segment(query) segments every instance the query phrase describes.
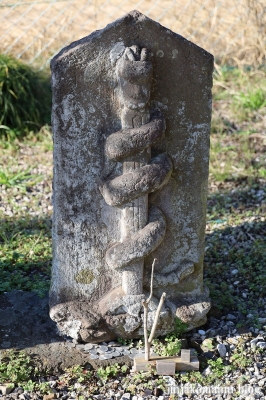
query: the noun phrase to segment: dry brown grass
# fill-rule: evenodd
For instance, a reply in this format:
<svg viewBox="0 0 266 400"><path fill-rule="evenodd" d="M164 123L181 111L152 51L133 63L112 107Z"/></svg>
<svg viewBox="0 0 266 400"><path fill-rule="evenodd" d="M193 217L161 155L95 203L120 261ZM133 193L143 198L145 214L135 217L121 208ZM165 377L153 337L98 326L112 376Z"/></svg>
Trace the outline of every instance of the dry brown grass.
<svg viewBox="0 0 266 400"><path fill-rule="evenodd" d="M141 12L154 19L214 54L218 63L227 63L255 65L261 65L265 62L266 12L265 0L188 0L184 2L180 0L141 0L137 1L127 0L70 0L66 1L58 0L1 0L0 5L0 17L1 29L0 52L9 53L30 63L42 65L58 50L71 42L87 35L96 29L100 29L110 22L133 9L137 9Z"/></svg>

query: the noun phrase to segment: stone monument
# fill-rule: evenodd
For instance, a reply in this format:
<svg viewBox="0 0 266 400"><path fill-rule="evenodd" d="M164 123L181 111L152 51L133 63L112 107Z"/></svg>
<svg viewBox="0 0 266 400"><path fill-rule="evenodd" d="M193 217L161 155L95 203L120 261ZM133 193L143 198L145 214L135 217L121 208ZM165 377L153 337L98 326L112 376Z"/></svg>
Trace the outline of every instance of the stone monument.
<svg viewBox="0 0 266 400"><path fill-rule="evenodd" d="M167 295L159 317L157 335L173 331L175 317L187 323L189 329L204 324L210 306L208 292L203 285L203 266L211 110L211 96L213 57L209 53L138 12L133 11L99 31L71 44L54 57L51 63L53 99L54 168L53 197L54 210L53 229L53 267L50 294L50 316L57 323L60 333L83 341L97 342L110 340L117 337L136 338L143 335L143 313L142 302L149 290L152 262L156 258L153 286L153 296L149 304L148 325L152 324L159 300L164 291Z"/></svg>

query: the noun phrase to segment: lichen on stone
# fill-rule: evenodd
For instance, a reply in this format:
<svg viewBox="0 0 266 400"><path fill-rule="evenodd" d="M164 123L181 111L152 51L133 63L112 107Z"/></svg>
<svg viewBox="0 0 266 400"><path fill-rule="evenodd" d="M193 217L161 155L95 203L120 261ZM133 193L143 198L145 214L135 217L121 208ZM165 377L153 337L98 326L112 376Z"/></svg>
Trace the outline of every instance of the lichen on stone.
<svg viewBox="0 0 266 400"><path fill-rule="evenodd" d="M94 275L92 271L91 270L87 268L82 270L77 274L75 276L75 281L78 283L86 284L90 284L93 280L94 279Z"/></svg>

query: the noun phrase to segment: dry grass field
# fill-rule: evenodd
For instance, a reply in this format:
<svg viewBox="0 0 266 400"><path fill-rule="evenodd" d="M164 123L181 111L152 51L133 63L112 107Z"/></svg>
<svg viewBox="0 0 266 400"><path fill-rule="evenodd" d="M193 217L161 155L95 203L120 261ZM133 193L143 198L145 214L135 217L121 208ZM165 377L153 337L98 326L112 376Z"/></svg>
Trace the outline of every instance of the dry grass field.
<svg viewBox="0 0 266 400"><path fill-rule="evenodd" d="M30 64L42 66L46 65L51 56L64 46L71 42L87 35L96 29L101 29L115 19L134 9L138 10L214 54L217 63L221 64L228 63L236 65L262 65L265 60L266 48L265 44L266 30L266 4L264 0L186 0L142 0L136 1L128 0L3 0L0 3L0 21L1 25L0 42L0 52L14 55Z"/></svg>

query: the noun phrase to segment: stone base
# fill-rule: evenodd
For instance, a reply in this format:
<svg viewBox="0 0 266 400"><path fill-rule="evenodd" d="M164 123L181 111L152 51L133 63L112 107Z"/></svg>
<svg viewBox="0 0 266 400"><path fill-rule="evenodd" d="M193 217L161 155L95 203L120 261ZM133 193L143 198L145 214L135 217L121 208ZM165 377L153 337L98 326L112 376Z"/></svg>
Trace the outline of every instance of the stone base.
<svg viewBox="0 0 266 400"><path fill-rule="evenodd" d="M118 337L129 338L139 338L143 337L143 311L142 300L148 297L148 293L141 295L125 295L121 288L116 288L104 296L98 304L88 305L87 300L78 300L64 303L51 307L50 312L50 316L57 324L58 329L61 335L69 336L80 341L95 343L112 340ZM182 305L179 301L166 301L161 311L156 331L156 336L164 335L174 330L174 321L177 316L183 322L188 324L187 331L204 324L206 321L206 315L210 308L210 304L207 290L200 296L193 296L182 299ZM148 322L148 329L150 330L154 321L159 299L153 297L149 305Z"/></svg>

